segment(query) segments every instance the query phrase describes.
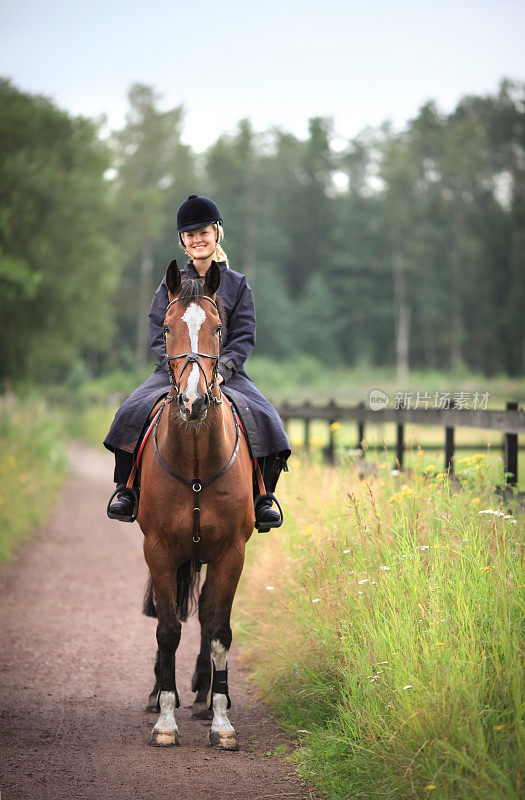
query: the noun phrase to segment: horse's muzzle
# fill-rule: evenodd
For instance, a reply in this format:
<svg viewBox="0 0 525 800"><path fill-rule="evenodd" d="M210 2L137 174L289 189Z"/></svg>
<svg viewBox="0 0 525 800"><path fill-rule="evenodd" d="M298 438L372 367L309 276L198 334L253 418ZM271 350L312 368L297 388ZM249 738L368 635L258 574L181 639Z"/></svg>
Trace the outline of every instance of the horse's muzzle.
<svg viewBox="0 0 525 800"><path fill-rule="evenodd" d="M178 402L179 410L183 419L188 422L195 423L202 422L206 417L210 403L209 398L206 394L199 395L191 404L184 393L179 395Z"/></svg>

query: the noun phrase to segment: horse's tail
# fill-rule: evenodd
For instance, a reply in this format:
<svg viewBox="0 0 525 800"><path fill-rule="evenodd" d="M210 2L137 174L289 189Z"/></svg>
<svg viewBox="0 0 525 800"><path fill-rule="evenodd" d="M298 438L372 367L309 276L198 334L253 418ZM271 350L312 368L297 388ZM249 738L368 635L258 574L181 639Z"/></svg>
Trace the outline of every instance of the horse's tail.
<svg viewBox="0 0 525 800"><path fill-rule="evenodd" d="M153 586L153 582L151 577L149 577L146 587L143 603L143 614L146 616L156 618L157 616L156 608L154 600Z"/></svg>
<svg viewBox="0 0 525 800"><path fill-rule="evenodd" d="M193 561L185 561L179 568L177 574L177 589L176 612L180 621L185 622L190 614L194 611L198 603L199 578L200 574L194 567Z"/></svg>
<svg viewBox="0 0 525 800"><path fill-rule="evenodd" d="M177 615L180 621L185 622L190 614L192 614L198 603L199 572L195 570L192 561L187 561L180 566L177 572L177 587L176 610ZM157 614L154 598L153 583L151 576L147 582L143 604L143 614L146 616L156 618Z"/></svg>

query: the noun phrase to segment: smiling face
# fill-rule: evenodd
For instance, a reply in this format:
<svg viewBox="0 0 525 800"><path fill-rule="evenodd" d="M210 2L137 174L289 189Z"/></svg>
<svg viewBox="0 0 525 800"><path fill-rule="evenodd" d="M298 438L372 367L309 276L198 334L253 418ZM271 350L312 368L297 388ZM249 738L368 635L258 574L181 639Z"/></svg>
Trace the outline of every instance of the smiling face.
<svg viewBox="0 0 525 800"><path fill-rule="evenodd" d="M217 242L217 233L216 228L212 225L192 231L187 231L181 234L187 253L194 262L208 260L214 255Z"/></svg>

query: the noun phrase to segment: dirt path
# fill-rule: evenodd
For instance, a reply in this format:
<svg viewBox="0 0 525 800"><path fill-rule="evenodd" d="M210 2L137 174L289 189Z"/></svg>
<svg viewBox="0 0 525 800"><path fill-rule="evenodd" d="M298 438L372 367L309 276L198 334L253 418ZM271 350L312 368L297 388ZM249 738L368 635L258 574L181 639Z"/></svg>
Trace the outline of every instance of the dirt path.
<svg viewBox="0 0 525 800"><path fill-rule="evenodd" d="M286 742L266 708L255 697L235 659L235 645L230 656L230 685L233 702L230 718L240 737L239 753L222 753L207 747L209 723L190 719L190 680L199 642L195 619L183 626L182 643L177 655L177 681L182 703L177 716L183 746L166 749L147 747L147 739L156 717L143 711L152 684L155 622L140 615L146 570L141 551L142 537L139 527L110 521L104 513L111 482L112 461L108 454L74 446L72 457L77 466L51 522L40 530L37 540L23 547L18 561L3 568L0 578L0 671L1 675L0 784L2 800L153 800L166 797L176 800L238 800L310 799L284 760L265 754Z"/></svg>

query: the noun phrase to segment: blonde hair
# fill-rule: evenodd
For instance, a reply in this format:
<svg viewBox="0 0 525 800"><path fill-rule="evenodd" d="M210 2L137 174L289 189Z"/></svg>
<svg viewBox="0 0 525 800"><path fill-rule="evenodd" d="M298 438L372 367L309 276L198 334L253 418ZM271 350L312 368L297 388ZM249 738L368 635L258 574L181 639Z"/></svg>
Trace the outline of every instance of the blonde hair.
<svg viewBox="0 0 525 800"><path fill-rule="evenodd" d="M229 268L229 264L228 257L221 244L224 239L224 230L221 223L216 222L212 224L218 235L217 242L214 255L214 260L218 262L226 262L226 267ZM186 252L184 245L182 243L181 238L179 238L179 242L182 249Z"/></svg>

